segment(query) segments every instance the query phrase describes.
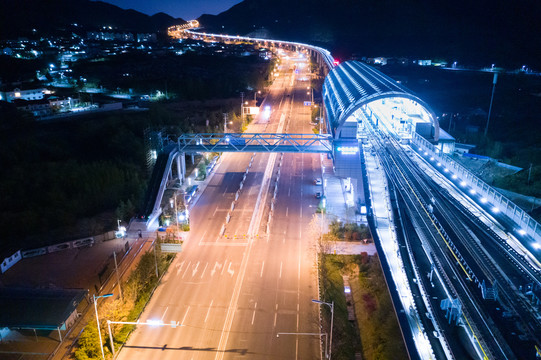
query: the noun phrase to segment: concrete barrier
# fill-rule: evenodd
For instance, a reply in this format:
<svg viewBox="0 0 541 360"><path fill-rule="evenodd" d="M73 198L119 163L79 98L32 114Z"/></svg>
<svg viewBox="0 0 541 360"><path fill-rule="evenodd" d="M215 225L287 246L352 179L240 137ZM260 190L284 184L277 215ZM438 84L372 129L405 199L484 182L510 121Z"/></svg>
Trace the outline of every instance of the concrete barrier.
<svg viewBox="0 0 541 360"><path fill-rule="evenodd" d="M0 265L1 272L4 273L15 264L22 259L22 255L20 250L19 250L10 256L5 258L4 260Z"/></svg>
<svg viewBox="0 0 541 360"><path fill-rule="evenodd" d="M31 249L22 251L21 255L22 255L23 258L28 258L43 255L47 254L47 249L46 247L42 247L42 248Z"/></svg>
<svg viewBox="0 0 541 360"><path fill-rule="evenodd" d="M50 246L47 247L48 253L51 253L60 251L65 250L71 248L71 242L65 242L63 243Z"/></svg>
<svg viewBox="0 0 541 360"><path fill-rule="evenodd" d="M73 247L76 248L88 246L92 246L94 244L94 240L91 236L90 238L81 239L73 241L72 244Z"/></svg>
<svg viewBox="0 0 541 360"><path fill-rule="evenodd" d="M225 224L223 224L220 231L220 235L223 236L225 232Z"/></svg>

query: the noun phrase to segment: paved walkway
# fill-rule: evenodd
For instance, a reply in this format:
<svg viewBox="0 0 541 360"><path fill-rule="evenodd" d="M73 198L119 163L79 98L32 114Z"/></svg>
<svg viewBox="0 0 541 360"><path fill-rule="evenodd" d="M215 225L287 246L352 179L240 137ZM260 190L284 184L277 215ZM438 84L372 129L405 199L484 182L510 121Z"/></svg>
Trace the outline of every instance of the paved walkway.
<svg viewBox="0 0 541 360"><path fill-rule="evenodd" d="M335 242L330 244L328 249L328 253L338 255L356 255L360 254L364 252L371 256L376 254L377 252L376 248L374 243L366 244L359 242L348 242L342 241L340 242Z"/></svg>

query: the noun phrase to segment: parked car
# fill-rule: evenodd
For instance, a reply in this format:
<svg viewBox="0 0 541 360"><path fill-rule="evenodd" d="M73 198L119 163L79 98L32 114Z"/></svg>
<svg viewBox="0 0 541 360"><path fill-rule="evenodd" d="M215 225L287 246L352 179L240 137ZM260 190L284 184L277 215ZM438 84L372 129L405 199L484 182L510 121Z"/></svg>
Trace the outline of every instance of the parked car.
<svg viewBox="0 0 541 360"><path fill-rule="evenodd" d="M321 199L322 195L322 193L320 192L316 192L315 195L316 199Z"/></svg>
<svg viewBox="0 0 541 360"><path fill-rule="evenodd" d="M314 181L315 185L322 185L322 179L320 178L316 178Z"/></svg>

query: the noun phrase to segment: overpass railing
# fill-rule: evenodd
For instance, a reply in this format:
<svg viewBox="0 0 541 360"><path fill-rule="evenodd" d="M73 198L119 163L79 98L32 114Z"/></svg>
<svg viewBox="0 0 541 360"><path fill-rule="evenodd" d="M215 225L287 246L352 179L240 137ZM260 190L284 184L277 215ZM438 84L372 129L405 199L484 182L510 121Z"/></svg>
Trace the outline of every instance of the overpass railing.
<svg viewBox="0 0 541 360"><path fill-rule="evenodd" d="M218 38L230 40L263 42L270 43L278 46L285 45L301 47L310 50L318 52L324 61L326 66L327 66L328 70L332 70L335 66L334 59L329 51L323 48L307 44L295 42L274 40L269 39L255 38L240 36L236 35L236 36L224 34L202 33L187 29L183 32L196 36Z"/></svg>
<svg viewBox="0 0 541 360"><path fill-rule="evenodd" d="M323 135L313 134L283 134L261 133L208 133L204 134L183 134L177 138L178 151L187 153L202 152L286 152L309 153L332 153L333 145L331 136L327 134Z"/></svg>
<svg viewBox="0 0 541 360"><path fill-rule="evenodd" d="M541 244L541 225L527 213L511 201L461 165L456 162L450 157L445 154L428 141L416 133L414 133L412 139L412 143L430 152L433 157L444 166L470 185L475 191L485 197L487 201L500 211L506 215L528 235Z"/></svg>

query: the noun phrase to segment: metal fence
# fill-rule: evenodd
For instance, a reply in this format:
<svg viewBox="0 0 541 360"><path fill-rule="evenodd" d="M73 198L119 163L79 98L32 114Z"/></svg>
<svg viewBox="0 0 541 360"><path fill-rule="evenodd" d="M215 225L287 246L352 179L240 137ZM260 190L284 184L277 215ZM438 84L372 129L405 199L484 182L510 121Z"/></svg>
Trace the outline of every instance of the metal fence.
<svg viewBox="0 0 541 360"><path fill-rule="evenodd" d="M487 201L500 211L506 215L522 230L536 241L541 241L541 226L532 217L519 207L492 187L480 179L471 172L459 164L428 141L416 133L414 133L412 139L412 143L422 149L422 151L426 151L445 167L466 182L478 193L485 197Z"/></svg>

